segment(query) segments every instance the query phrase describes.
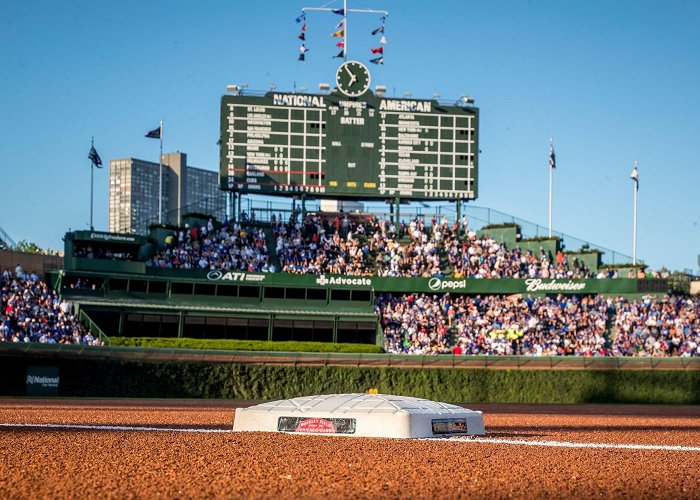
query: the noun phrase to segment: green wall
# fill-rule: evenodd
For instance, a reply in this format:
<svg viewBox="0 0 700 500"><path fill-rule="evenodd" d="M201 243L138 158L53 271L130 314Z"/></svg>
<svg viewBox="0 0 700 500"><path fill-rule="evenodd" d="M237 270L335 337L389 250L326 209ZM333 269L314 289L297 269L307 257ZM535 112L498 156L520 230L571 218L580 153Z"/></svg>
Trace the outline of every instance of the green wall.
<svg viewBox="0 0 700 500"><path fill-rule="evenodd" d="M187 362L151 362L20 356L4 359L0 369L3 382L0 386L0 396L21 396L26 394L27 366L57 367L60 375L59 396L66 397L222 398L244 400L271 400L316 394L364 392L374 387L381 393L418 397L447 402L512 403L605 403L700 404L700 371L580 370L427 369L267 366L225 363Z"/></svg>

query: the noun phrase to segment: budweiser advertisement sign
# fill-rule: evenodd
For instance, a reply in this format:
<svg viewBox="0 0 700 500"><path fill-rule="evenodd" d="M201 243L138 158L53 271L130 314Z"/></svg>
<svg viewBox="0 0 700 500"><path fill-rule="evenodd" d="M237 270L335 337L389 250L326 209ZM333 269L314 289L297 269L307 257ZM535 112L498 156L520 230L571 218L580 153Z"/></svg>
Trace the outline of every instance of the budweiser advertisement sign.
<svg viewBox="0 0 700 500"><path fill-rule="evenodd" d="M278 431L283 432L292 432L322 434L354 434L356 429L356 420L353 418L329 418L307 417L294 417L284 416L278 418Z"/></svg>

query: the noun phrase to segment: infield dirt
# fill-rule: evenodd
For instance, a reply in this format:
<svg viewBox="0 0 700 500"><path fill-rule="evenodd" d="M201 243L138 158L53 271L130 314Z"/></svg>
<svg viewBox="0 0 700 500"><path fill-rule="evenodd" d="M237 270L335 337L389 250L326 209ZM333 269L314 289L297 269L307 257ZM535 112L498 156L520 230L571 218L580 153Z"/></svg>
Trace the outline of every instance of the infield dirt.
<svg viewBox="0 0 700 500"><path fill-rule="evenodd" d="M221 401L122 401L0 400L0 423L18 425L0 427L0 493L5 498L79 498L94 497L125 498L165 497L174 498L231 497L266 498L446 498L467 497L490 498L569 498L573 497L640 498L700 498L700 451L557 447L451 440L403 440L229 432L237 403ZM466 405L484 412L489 439L700 447L700 407L603 406L560 406ZM222 430L217 433L25 427L20 424L76 424Z"/></svg>

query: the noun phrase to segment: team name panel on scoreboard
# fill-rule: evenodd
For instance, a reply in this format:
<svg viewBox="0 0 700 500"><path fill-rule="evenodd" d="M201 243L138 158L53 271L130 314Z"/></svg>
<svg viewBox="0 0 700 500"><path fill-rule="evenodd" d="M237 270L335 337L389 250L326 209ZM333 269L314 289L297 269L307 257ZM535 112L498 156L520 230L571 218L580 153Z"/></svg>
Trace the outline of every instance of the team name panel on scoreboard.
<svg viewBox="0 0 700 500"><path fill-rule="evenodd" d="M442 106L435 101L380 98L369 92L359 99L352 99L334 93L327 95L270 93L263 96L227 95L222 98L221 119L221 157L220 172L222 189L263 194L306 194L329 197L439 199L475 199L478 194L478 107Z"/></svg>

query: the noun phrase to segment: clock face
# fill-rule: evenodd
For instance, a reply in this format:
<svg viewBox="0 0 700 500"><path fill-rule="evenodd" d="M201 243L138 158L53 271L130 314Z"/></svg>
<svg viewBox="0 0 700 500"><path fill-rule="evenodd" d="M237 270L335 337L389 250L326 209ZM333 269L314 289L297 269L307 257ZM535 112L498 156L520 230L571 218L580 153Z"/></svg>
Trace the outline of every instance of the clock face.
<svg viewBox="0 0 700 500"><path fill-rule="evenodd" d="M338 90L348 97L357 97L363 94L369 89L371 80L369 70L362 63L355 61L345 61L338 69L336 75L336 83Z"/></svg>

